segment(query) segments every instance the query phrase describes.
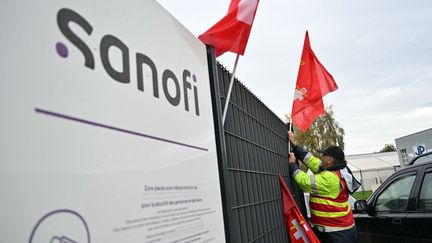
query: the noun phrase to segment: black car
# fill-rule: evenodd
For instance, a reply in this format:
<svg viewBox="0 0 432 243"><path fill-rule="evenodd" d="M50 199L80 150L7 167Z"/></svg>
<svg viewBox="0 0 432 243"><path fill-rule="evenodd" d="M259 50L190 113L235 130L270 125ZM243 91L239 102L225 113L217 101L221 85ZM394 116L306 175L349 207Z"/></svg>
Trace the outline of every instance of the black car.
<svg viewBox="0 0 432 243"><path fill-rule="evenodd" d="M359 242L389 242L393 243L402 242L432 242L432 159L428 159L432 153L430 152L416 158L410 162L408 166L398 171L391 176L366 200L359 200L355 202L355 206L354 215L359 235ZM423 156L421 164L415 164L415 161Z"/></svg>

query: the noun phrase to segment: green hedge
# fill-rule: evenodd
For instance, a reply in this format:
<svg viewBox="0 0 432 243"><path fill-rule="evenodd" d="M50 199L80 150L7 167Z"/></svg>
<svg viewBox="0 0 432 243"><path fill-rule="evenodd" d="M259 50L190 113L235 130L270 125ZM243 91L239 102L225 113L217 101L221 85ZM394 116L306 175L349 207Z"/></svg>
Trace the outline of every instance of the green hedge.
<svg viewBox="0 0 432 243"><path fill-rule="evenodd" d="M359 200L361 199L365 199L365 200L372 194L372 190L368 191L358 191L352 194L355 198Z"/></svg>

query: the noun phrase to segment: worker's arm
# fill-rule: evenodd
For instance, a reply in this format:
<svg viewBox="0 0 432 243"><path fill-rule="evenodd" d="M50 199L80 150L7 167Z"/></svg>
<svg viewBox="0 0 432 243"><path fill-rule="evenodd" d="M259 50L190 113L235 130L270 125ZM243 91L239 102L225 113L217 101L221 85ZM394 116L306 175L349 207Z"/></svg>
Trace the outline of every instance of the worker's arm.
<svg viewBox="0 0 432 243"><path fill-rule="evenodd" d="M314 174L320 171L319 169L321 162L318 158L314 157L311 153L307 151L300 146L296 144L295 135L290 131L289 130L288 135L289 139L292 146L292 151L297 159L298 159L310 169ZM301 170L307 172L302 167Z"/></svg>
<svg viewBox="0 0 432 243"><path fill-rule="evenodd" d="M299 169L299 166L295 162L296 159L293 153L290 153L289 161L290 165L290 170L294 179L298 185L303 191L311 193L317 195L335 198L337 197L340 191L340 182L338 177L333 173L329 171L325 171L314 175L310 175L306 173Z"/></svg>

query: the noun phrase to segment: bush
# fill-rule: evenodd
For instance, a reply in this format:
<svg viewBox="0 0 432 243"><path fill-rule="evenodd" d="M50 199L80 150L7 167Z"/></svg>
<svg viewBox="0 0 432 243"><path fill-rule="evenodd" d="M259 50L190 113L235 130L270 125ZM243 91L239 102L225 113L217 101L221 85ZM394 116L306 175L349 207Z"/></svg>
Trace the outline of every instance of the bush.
<svg viewBox="0 0 432 243"><path fill-rule="evenodd" d="M372 190L368 190L370 191L358 191L352 194L352 197L353 195L356 199L360 200L361 199L365 199L365 200L372 194Z"/></svg>

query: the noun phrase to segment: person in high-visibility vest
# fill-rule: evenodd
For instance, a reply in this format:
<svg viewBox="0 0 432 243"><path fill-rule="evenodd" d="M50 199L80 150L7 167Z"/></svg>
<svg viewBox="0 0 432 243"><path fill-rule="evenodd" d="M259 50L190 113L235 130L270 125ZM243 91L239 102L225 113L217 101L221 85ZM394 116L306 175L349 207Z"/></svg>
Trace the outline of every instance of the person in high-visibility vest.
<svg viewBox="0 0 432 243"><path fill-rule="evenodd" d="M311 222L313 230L321 242L343 243L354 242L357 240L357 232L351 208L348 201L349 193L352 193L359 188L360 184L354 177L347 166L343 150L339 147L335 146L331 146L320 152L322 153L321 160L314 156L303 148L296 144L295 135L289 130L288 135L292 148L288 161L290 166L290 171L295 181L302 190L310 193L310 204ZM298 158L303 163L313 172L313 176L300 169L296 162Z"/></svg>

